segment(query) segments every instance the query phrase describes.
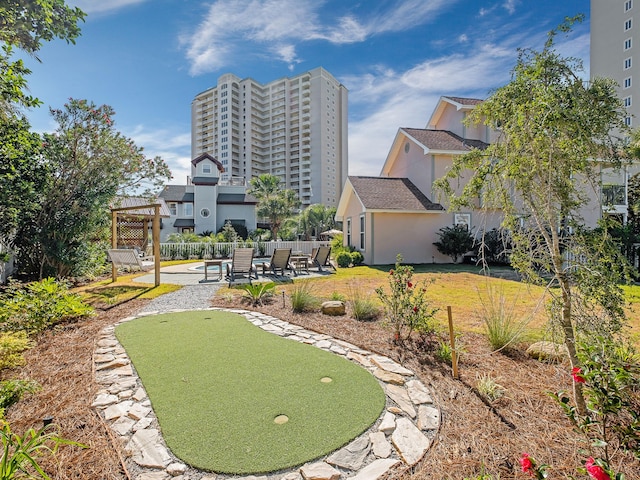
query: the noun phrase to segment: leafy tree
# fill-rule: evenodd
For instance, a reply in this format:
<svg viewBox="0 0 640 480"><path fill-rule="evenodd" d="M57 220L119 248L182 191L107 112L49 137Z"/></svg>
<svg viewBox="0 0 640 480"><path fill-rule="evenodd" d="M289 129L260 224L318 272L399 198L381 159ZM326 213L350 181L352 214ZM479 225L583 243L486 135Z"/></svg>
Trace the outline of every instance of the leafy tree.
<svg viewBox="0 0 640 480"><path fill-rule="evenodd" d="M269 220L273 240L277 239L279 230L283 222L286 218L291 217L296 209L299 208L301 202L294 191L289 189L282 189L280 185L280 179L276 176L269 174L263 174L250 180L250 188L247 192L258 199L257 212L258 216Z"/></svg>
<svg viewBox="0 0 640 480"><path fill-rule="evenodd" d="M322 204L315 204L309 206L299 214L300 233L302 234L305 240L311 240L311 237L316 237L322 232L334 228L336 223L335 221L336 207L328 207Z"/></svg>
<svg viewBox="0 0 640 480"><path fill-rule="evenodd" d="M550 34L542 51L520 50L510 83L498 89L470 115L469 123L482 123L498 129L499 138L484 151L477 150L455 159L448 176L437 183L449 195L454 208L470 204L481 195L487 208L501 208L504 216L503 227L510 231L512 244L511 263L528 281L543 282L551 278L554 286L552 312L562 331L572 367L578 368L580 363L576 350L577 329L581 327L579 311L573 309L577 305L598 304L612 329L618 328L624 299L617 283L620 277L619 258L610 249L612 244L605 228L597 239L584 235L569 234L581 226L580 208L586 205L593 193L588 186L599 184L601 163L592 159L600 159L613 169L621 165L619 140L611 132L625 132L623 110L613 81L597 78L588 83L575 72L581 69L580 61L560 56L554 49L554 38L560 32L569 31L576 18L568 20ZM463 172L472 174L461 195L455 195L449 181L459 177ZM574 394L579 414L587 411L580 383L575 383Z"/></svg>
<svg viewBox="0 0 640 480"><path fill-rule="evenodd" d="M452 227L444 227L439 230L438 235L440 239L439 241L433 243L440 253L451 257L453 263L457 263L460 257L473 249L474 243L474 239L465 225L456 225Z"/></svg>
<svg viewBox="0 0 640 480"><path fill-rule="evenodd" d="M73 43L80 34L78 23L84 19L84 14L80 9L67 6L63 0L7 0L0 3L0 41L2 45L2 53L0 53L0 114L14 113L13 104L29 107L38 105L40 103L36 98L26 94L26 76L31 73L25 66L22 60L12 60L15 48L22 50L37 59L36 53L44 42L58 38Z"/></svg>
<svg viewBox="0 0 640 480"><path fill-rule="evenodd" d="M130 194L145 182L156 186L161 185L171 177L167 166L161 158L148 159L134 142L120 134L114 127L112 117L114 113L110 106L98 106L88 101L71 99L62 110L50 110L59 127L54 134L45 134L40 158L29 159L42 174L36 187L36 201L20 212L16 242L21 273L31 278L43 278L50 275L61 277L80 275L95 266L104 252L98 241L108 238L109 206L118 194Z"/></svg>

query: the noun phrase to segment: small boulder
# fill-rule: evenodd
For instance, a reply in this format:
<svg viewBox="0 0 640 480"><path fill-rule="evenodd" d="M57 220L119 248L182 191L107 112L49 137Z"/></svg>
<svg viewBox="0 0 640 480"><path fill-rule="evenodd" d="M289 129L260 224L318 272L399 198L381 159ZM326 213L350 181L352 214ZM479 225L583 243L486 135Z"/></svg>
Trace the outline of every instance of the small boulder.
<svg viewBox="0 0 640 480"><path fill-rule="evenodd" d="M527 350L527 354L531 357L541 361L560 362L567 357L567 351L565 345L547 341L541 341L532 344Z"/></svg>
<svg viewBox="0 0 640 480"><path fill-rule="evenodd" d="M321 308L322 314L332 316L338 316L345 315L346 312L345 307L345 303L341 301L327 301L322 303Z"/></svg>

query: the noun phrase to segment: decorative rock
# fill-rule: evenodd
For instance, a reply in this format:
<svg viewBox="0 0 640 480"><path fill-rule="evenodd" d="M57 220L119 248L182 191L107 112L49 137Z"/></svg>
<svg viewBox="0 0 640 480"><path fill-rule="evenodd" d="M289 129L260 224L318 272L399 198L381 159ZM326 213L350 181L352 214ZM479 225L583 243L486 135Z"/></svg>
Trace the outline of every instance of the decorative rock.
<svg viewBox="0 0 640 480"><path fill-rule="evenodd" d="M175 462L177 463L171 463L171 464L167 466L166 470L171 476L176 477L183 474L187 471L188 467L184 464Z"/></svg>
<svg viewBox="0 0 640 480"><path fill-rule="evenodd" d="M559 362L567 357L567 351L565 345L547 341L541 341L532 344L527 350L526 353L531 357L541 361Z"/></svg>
<svg viewBox="0 0 640 480"><path fill-rule="evenodd" d="M393 459L379 459L374 461L361 470L358 474L350 478L350 480L376 480L380 478L392 468L399 463L399 460Z"/></svg>
<svg viewBox="0 0 640 480"><path fill-rule="evenodd" d="M417 405L422 404L429 403L433 403L433 401L428 390L426 388L422 383L416 380L410 380L406 385L409 396L413 403Z"/></svg>
<svg viewBox="0 0 640 480"><path fill-rule="evenodd" d="M121 417L110 426L115 432L122 436L130 432L135 423L135 421L127 417Z"/></svg>
<svg viewBox="0 0 640 480"><path fill-rule="evenodd" d="M388 412L390 412L395 415L401 415L403 414L403 410L400 408L393 406L387 408Z"/></svg>
<svg viewBox="0 0 640 480"><path fill-rule="evenodd" d="M369 437L372 444L372 449L375 456L379 458L387 458L391 455L392 447L390 443L386 438L385 433L381 431L369 433Z"/></svg>
<svg viewBox="0 0 640 480"><path fill-rule="evenodd" d="M405 378L401 375L377 368L371 373L377 378L386 383L388 383L402 386L405 382Z"/></svg>
<svg viewBox="0 0 640 480"><path fill-rule="evenodd" d="M297 472L292 472L287 474L280 480L302 480L302 476Z"/></svg>
<svg viewBox="0 0 640 480"><path fill-rule="evenodd" d="M331 348L332 344L330 341L326 340L320 340L315 343L315 346L318 348L327 350Z"/></svg>
<svg viewBox="0 0 640 480"><path fill-rule="evenodd" d="M142 388L138 388L135 393L134 392L133 399L136 401L140 401L146 398L147 395L146 394L145 390Z"/></svg>
<svg viewBox="0 0 640 480"><path fill-rule="evenodd" d="M341 316L346 314L345 303L341 301L324 301L321 306L321 310L322 314L330 316Z"/></svg>
<svg viewBox="0 0 640 480"><path fill-rule="evenodd" d="M147 416L151 410L151 408L142 406L141 404L134 404L127 414L129 417L137 421Z"/></svg>
<svg viewBox="0 0 640 480"><path fill-rule="evenodd" d="M114 395L104 394L102 394L97 396L95 400L92 404L92 407L103 407L117 402L118 401L118 397Z"/></svg>
<svg viewBox="0 0 640 480"><path fill-rule="evenodd" d="M123 391L118 394L118 399L121 400L125 400L131 398L133 395L133 391L131 390L127 390Z"/></svg>
<svg viewBox="0 0 640 480"><path fill-rule="evenodd" d="M114 347L119 343L114 339L108 339L104 338L106 339L102 339L97 342L97 346L100 347L106 348L107 347Z"/></svg>
<svg viewBox="0 0 640 480"><path fill-rule="evenodd" d="M153 420L151 417L145 417L136 423L133 427L133 431L136 431L140 429L144 429L149 427L152 424Z"/></svg>
<svg viewBox="0 0 640 480"><path fill-rule="evenodd" d="M365 367L371 367L372 365L370 360L365 356L361 354L351 351L349 351L346 356L348 359L353 360Z"/></svg>
<svg viewBox="0 0 640 480"><path fill-rule="evenodd" d="M122 367L131 363L127 360L119 358L118 358L114 360L113 361L96 366L96 371L112 369Z"/></svg>
<svg viewBox="0 0 640 480"><path fill-rule="evenodd" d="M171 478L170 475L163 471L159 472L152 472L142 473L136 477L136 480L168 480Z"/></svg>
<svg viewBox="0 0 640 480"><path fill-rule="evenodd" d="M171 458L166 448L160 444L160 440L159 431L155 429L138 430L132 437L125 450L132 452L132 460L142 467L156 468L161 469L170 463Z"/></svg>
<svg viewBox="0 0 640 480"><path fill-rule="evenodd" d="M393 361L389 358L378 355L372 355L371 358L372 363L384 370L402 375L408 376L412 376L413 372L398 364Z"/></svg>
<svg viewBox="0 0 640 480"><path fill-rule="evenodd" d="M324 462L319 462L312 464L303 466L300 471L304 480L339 480L341 476L340 472Z"/></svg>
<svg viewBox="0 0 640 480"><path fill-rule="evenodd" d="M101 354L96 354L93 360L97 363L104 363L112 361L116 358L115 357L114 355L110 353L105 353Z"/></svg>
<svg viewBox="0 0 640 480"><path fill-rule="evenodd" d="M420 431L411 421L403 417L397 420L395 429L392 435L392 442L405 463L411 466L415 465L423 456L429 447L430 443L429 439L424 435Z"/></svg>
<svg viewBox="0 0 640 480"><path fill-rule="evenodd" d="M418 418L417 425L420 430L424 430L437 429L440 423L440 414L439 410L431 406L425 405L420 405L418 409Z"/></svg>
<svg viewBox="0 0 640 480"><path fill-rule="evenodd" d="M378 428L379 431L387 434L392 433L396 426L395 419L395 415L389 412L386 412Z"/></svg>
<svg viewBox="0 0 640 480"><path fill-rule="evenodd" d="M408 394L405 388L394 385L388 384L384 386L388 396L406 413L411 417L415 419L416 412L413 404L410 399Z"/></svg>
<svg viewBox="0 0 640 480"><path fill-rule="evenodd" d="M346 446L330 455L326 460L327 463L351 470L357 470L361 468L370 449L370 444L369 440L366 436L362 436L357 439Z"/></svg>
<svg viewBox="0 0 640 480"><path fill-rule="evenodd" d="M133 401L127 400L120 403L111 406L107 408L104 412L105 420L109 420L117 418L126 415L133 404Z"/></svg>

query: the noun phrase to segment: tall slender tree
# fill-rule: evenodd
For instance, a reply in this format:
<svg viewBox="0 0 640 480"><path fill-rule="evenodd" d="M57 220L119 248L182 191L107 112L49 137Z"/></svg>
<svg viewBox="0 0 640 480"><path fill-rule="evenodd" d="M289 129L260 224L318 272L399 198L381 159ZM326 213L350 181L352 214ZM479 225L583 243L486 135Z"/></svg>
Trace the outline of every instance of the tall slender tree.
<svg viewBox="0 0 640 480"><path fill-rule="evenodd" d="M499 138L484 151L477 150L455 159L448 176L439 182L439 187L449 194L454 208L467 205L481 197L487 208L500 207L504 214L503 226L510 231L512 239L511 263L528 280L538 282L552 280L554 298L551 311L561 328L572 366L580 368L575 345L581 318L576 307L593 301L609 320L611 328L615 329L623 315L623 298L618 286L619 258L603 247L612 245L604 228L596 241L592 235L582 234L583 221L579 211L597 196L592 188L600 183L600 172L604 165L614 169L621 166L621 139L615 132L625 134L624 113L613 81L597 78L587 82L577 73L582 68L578 60L560 56L554 49L554 38L558 33L570 31L573 22L582 18L569 19L550 34L542 51L520 50L510 83L498 89L469 116L468 123L483 123L497 129ZM461 195L455 196L449 182L463 175L469 179ZM583 415L586 409L580 383L576 382L574 390L577 408ZM572 254L582 260L567 263Z"/></svg>

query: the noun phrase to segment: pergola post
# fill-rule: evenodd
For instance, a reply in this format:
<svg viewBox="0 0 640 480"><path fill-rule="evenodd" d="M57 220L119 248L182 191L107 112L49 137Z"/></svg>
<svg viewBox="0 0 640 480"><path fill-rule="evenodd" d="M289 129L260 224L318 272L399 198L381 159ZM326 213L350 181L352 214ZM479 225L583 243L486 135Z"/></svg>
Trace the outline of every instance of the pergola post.
<svg viewBox="0 0 640 480"><path fill-rule="evenodd" d="M153 251L155 262L155 286L160 286L160 205L155 203L154 208L154 215L152 223L152 233Z"/></svg>
<svg viewBox="0 0 640 480"><path fill-rule="evenodd" d="M117 250L117 211L112 210L111 215L112 213L112 248ZM116 265L112 262L112 281L115 282L117 281L117 269Z"/></svg>

